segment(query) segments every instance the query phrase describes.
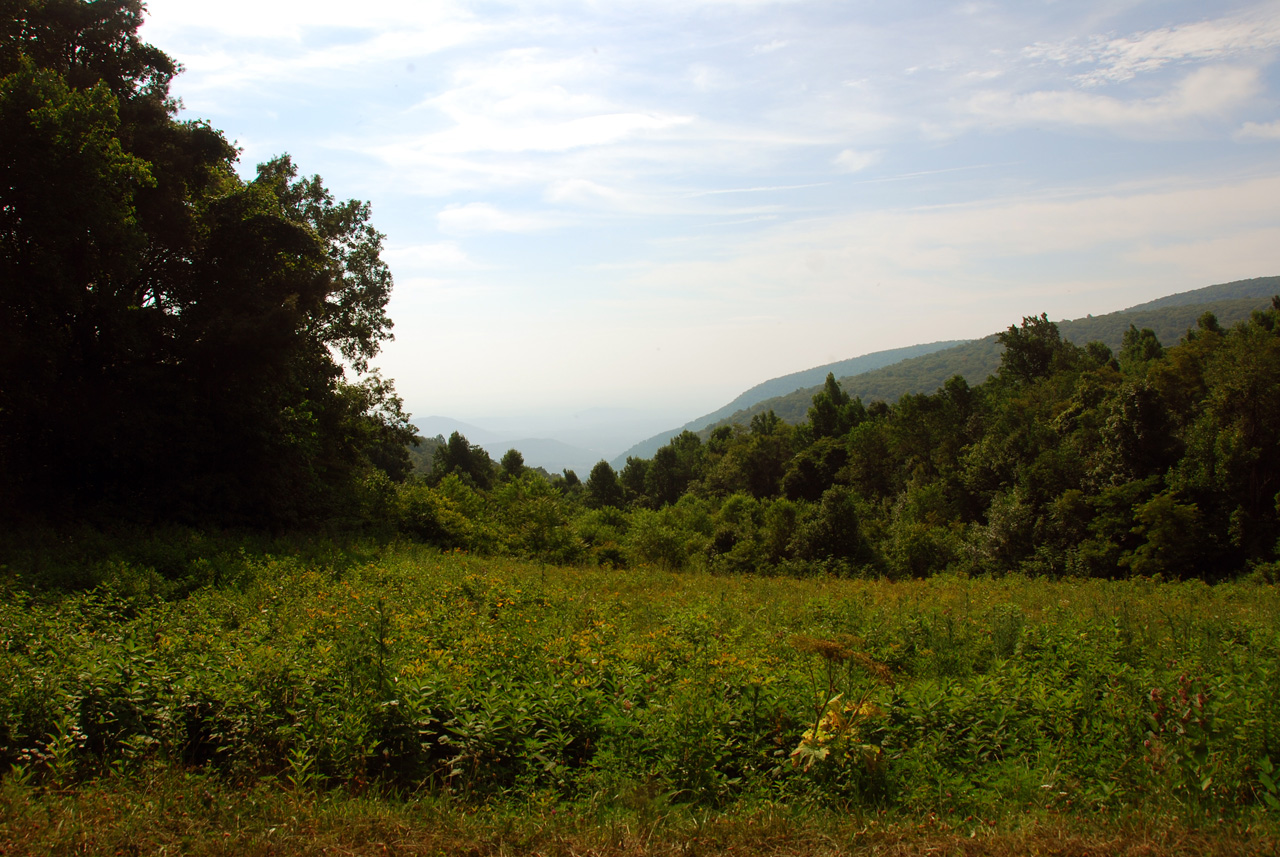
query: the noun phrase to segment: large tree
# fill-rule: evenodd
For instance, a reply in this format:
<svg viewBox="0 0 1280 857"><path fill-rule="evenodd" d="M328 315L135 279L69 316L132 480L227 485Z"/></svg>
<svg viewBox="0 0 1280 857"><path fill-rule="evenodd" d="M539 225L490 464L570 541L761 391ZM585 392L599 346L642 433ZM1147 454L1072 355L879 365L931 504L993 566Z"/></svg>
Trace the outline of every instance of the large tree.
<svg viewBox="0 0 1280 857"><path fill-rule="evenodd" d="M237 150L202 122L180 121L168 87L178 65L137 36L143 9L140 0L0 0L0 466L10 497L36 509L78 511L89 505L178 516L288 522L335 511L360 471L375 464L396 475L407 469L403 446L413 435L390 384L375 376L349 383L345 368L362 374L391 331L385 308L392 283L366 203L336 202L318 177L301 177L287 155L260 166L253 182L236 175Z"/></svg>
<svg viewBox="0 0 1280 857"><path fill-rule="evenodd" d="M624 502L623 489L616 472L607 461L601 460L593 467L585 484L585 502L591 508L595 509L607 507L621 507Z"/></svg>

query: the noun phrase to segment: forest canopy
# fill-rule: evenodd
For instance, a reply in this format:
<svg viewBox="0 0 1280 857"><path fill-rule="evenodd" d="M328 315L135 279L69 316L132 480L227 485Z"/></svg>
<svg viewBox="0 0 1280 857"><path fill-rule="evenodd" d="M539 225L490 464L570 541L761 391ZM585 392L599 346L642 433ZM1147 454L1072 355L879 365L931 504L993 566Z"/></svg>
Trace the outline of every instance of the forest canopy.
<svg viewBox="0 0 1280 857"><path fill-rule="evenodd" d="M401 478L410 467L405 447L414 434L389 381L363 374L392 329L385 309L393 283L366 203L336 201L318 176L304 177L287 154L260 165L252 181L237 176L237 149L205 122L180 120L169 86L179 67L169 56L138 38L144 8L139 0L1 0L0 5L0 379L0 472L15 508L56 514L98 509L182 518L284 524L343 513L359 481L373 468Z"/></svg>

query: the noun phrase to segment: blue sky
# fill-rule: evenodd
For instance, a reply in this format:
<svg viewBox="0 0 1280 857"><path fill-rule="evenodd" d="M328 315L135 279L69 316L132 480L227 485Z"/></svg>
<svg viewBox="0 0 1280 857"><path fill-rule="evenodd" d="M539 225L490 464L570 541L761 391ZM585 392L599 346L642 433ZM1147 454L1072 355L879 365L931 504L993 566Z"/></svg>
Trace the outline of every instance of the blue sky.
<svg viewBox="0 0 1280 857"><path fill-rule="evenodd" d="M864 353L927 341L986 335L1035 312L1064 319L1119 309L1161 295L1280 270L1280 3L1100 2L771 2L767 0L614 0L607 2L396 2L391 0L151 0L143 35L185 65L173 88L188 116L207 119L243 148L243 169L287 151L306 173L319 173L337 197L369 200L397 283L390 310L397 334L378 362L414 412L478 421L615 407L641 408L663 429L717 408L761 380Z"/></svg>

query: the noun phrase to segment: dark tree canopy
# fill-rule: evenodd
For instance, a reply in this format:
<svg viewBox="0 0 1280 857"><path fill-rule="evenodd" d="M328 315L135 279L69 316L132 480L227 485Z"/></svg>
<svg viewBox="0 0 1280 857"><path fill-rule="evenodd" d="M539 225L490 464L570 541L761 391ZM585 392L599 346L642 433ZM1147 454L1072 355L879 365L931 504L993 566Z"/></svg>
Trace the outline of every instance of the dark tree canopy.
<svg viewBox="0 0 1280 857"><path fill-rule="evenodd" d="M584 486L586 504L591 508L620 507L623 503L623 489L616 472L607 461L603 460L594 465Z"/></svg>
<svg viewBox="0 0 1280 857"><path fill-rule="evenodd" d="M1020 327L1011 325L1006 331L998 335L997 339L1005 348L1000 367L1000 376L1016 383L1026 384L1047 377L1050 373L1054 358L1063 348L1064 344L1056 324L1048 320L1046 313L1039 316L1025 316Z"/></svg>
<svg viewBox="0 0 1280 857"><path fill-rule="evenodd" d="M495 477L495 468L489 453L481 447L470 443L465 436L455 431L450 436L446 444L437 450L432 470L432 478L438 481L451 474L457 475L478 488L487 489L493 484ZM504 466L509 462L504 457ZM522 456L520 463L523 467Z"/></svg>
<svg viewBox="0 0 1280 857"><path fill-rule="evenodd" d="M318 177L301 178L287 154L262 165L251 183L237 178L235 148L206 123L178 121L168 87L178 65L137 36L143 6L136 0L0 0L0 378L0 473L25 507L72 513L87 507L126 509L149 515L288 522L335 512L359 473L372 466L400 476L408 470L404 447L413 435L390 383L374 376L351 384L339 359L361 374L391 332L385 309L392 283L366 203L336 202Z"/></svg>

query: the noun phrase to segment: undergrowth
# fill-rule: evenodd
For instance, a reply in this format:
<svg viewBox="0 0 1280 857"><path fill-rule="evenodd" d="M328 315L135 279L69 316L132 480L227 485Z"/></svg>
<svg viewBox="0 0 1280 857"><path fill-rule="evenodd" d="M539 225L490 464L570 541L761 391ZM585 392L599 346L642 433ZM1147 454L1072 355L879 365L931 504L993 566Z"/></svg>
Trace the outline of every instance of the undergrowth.
<svg viewBox="0 0 1280 857"><path fill-rule="evenodd" d="M1009 833L1030 818L1114 826L1132 818L1160 818L1204 836L1226 829L1273 837L1280 817L1280 595L1269 585L946 577L896 582L819 577L804 579L569 568L435 551L419 546L249 540L174 530L148 537L49 536L6 547L0 608L0 758L9 826L32 799L52 806L69 795L153 793L138 778L192 776L210 795L237 794L241 816L258 793L311 802L329 794L394 806L446 806L455 820L477 809L493 817L590 819L594 829L727 817L754 818L760 807L785 807L789 817L921 820Z"/></svg>

